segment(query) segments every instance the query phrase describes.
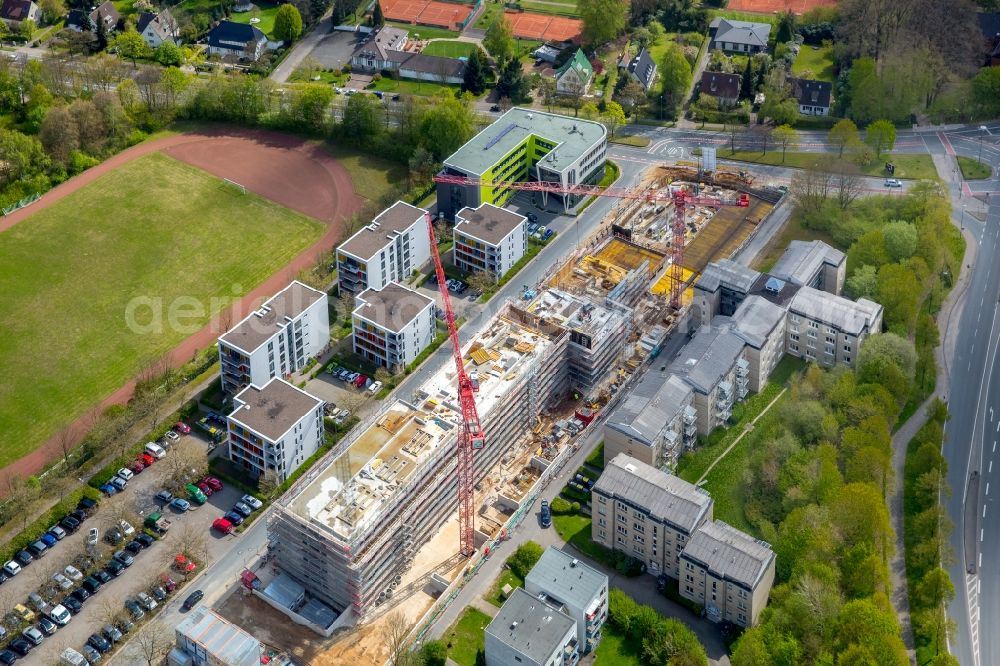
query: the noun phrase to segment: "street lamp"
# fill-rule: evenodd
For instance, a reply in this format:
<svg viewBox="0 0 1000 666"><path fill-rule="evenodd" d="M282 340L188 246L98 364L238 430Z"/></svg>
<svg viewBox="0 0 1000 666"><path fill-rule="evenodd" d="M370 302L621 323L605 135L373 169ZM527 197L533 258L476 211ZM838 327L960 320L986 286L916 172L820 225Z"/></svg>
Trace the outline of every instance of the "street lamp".
<svg viewBox="0 0 1000 666"><path fill-rule="evenodd" d="M964 221L966 210L966 205L963 205L962 208L961 229L962 232L964 232Z"/></svg>
<svg viewBox="0 0 1000 666"><path fill-rule="evenodd" d="M980 143L979 156L977 161L981 164L981 157L983 144L983 140L984 134L988 131L986 126L983 125L979 126L980 134Z"/></svg>

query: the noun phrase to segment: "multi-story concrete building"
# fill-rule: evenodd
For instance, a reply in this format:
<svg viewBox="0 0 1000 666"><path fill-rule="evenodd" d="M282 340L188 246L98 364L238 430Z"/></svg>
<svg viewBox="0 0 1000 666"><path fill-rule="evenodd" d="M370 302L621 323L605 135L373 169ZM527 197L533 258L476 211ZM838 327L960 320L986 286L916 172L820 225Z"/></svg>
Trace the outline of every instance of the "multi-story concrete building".
<svg viewBox="0 0 1000 666"><path fill-rule="evenodd" d="M775 574L775 555L769 544L753 538L721 521L717 520L700 525L680 554L681 576L679 587L681 595L705 607L706 616L713 621L728 621L738 626L749 627L757 623L760 613L766 605Z"/></svg>
<svg viewBox="0 0 1000 666"><path fill-rule="evenodd" d="M251 384L261 386L274 377L286 377L305 366L308 359L319 354L330 342L328 300L327 294L294 280L288 287L278 293L218 339L218 344L221 368L220 372L223 390L231 394Z"/></svg>
<svg viewBox="0 0 1000 666"><path fill-rule="evenodd" d="M708 435L717 427L725 425L731 416L733 405L745 398L749 390L750 368L743 340L726 326L702 326L688 344L682 348L678 357L668 368L669 372L679 377L694 389L693 405L697 413L697 429L700 434Z"/></svg>
<svg viewBox="0 0 1000 666"><path fill-rule="evenodd" d="M485 271L499 281L527 251L527 217L487 204L482 204L476 208L466 207L455 214L454 241L454 264L461 270L469 272Z"/></svg>
<svg viewBox="0 0 1000 666"><path fill-rule="evenodd" d="M804 286L797 292L788 305L787 339L786 353L828 366L839 363L851 365L856 361L858 349L868 336L881 331L883 309L881 305L863 298L855 302Z"/></svg>
<svg viewBox="0 0 1000 666"><path fill-rule="evenodd" d="M224 618L205 606L198 606L182 619L175 629L176 646L168 656L168 663L173 664L191 664L195 666L260 666L264 651L262 643L240 627L231 623Z"/></svg>
<svg viewBox="0 0 1000 666"><path fill-rule="evenodd" d="M604 546L625 553L642 562L653 575L664 574L679 580L679 554L699 526L712 519L713 501L705 491L683 480L623 454L619 454L607 464L604 471L592 488L592 540Z"/></svg>
<svg viewBox="0 0 1000 666"><path fill-rule="evenodd" d="M532 315L557 324L570 331L569 354L569 377L571 386L584 395L594 390L613 367L627 344L626 339L631 326L631 310L609 299L604 298L605 306L572 294L554 289L544 289L527 308Z"/></svg>
<svg viewBox="0 0 1000 666"><path fill-rule="evenodd" d="M352 314L353 338L353 349L357 355L377 365L397 371L414 362L417 356L433 341L436 326L433 300L422 294L396 283L391 283L380 290L367 289L356 297L356 307Z"/></svg>
<svg viewBox="0 0 1000 666"><path fill-rule="evenodd" d="M485 630L485 656L487 666L575 666L579 660L579 654L576 624L573 619L559 609L517 587Z"/></svg>
<svg viewBox="0 0 1000 666"><path fill-rule="evenodd" d="M323 402L280 378L273 378L261 387L250 385L233 398L234 410L228 415L229 459L256 477L268 472L274 473L279 481L283 481L303 462L316 452L324 441Z"/></svg>
<svg viewBox="0 0 1000 666"><path fill-rule="evenodd" d="M694 286L693 304L698 310L701 326L710 325L715 315L731 316L735 311L741 302L751 293L761 274L728 259L708 264Z"/></svg>
<svg viewBox="0 0 1000 666"><path fill-rule="evenodd" d="M278 566L309 589L310 593L337 610L350 609L360 619L390 596L418 550L455 513L457 486L455 439L461 416L452 364L445 364L412 395L395 401L367 429L357 429L343 444L344 454L306 478L279 502L268 526L270 541L275 544ZM465 363L478 374L477 407L487 437L484 448L475 451L477 482L512 448L528 436L540 413L564 398L567 392L566 349L569 333L558 326L541 322L537 328L511 307L491 321L464 351Z"/></svg>
<svg viewBox="0 0 1000 666"><path fill-rule="evenodd" d="M608 576L598 571L558 548L550 546L525 578L524 590L558 608L574 620L577 632L578 649L581 654L587 654L595 650L601 639L601 630L607 618L608 610Z"/></svg>
<svg viewBox="0 0 1000 666"><path fill-rule="evenodd" d="M463 207L477 207L484 202L503 207L515 193L507 183L530 180L560 183L565 186L598 183L603 177L607 146L607 130L601 123L523 108L516 107L509 110L445 160L442 174L478 180L481 184L471 185L439 183L437 187L437 204L439 212L450 218ZM549 194L547 198L553 198L567 209L576 204L582 196Z"/></svg>
<svg viewBox="0 0 1000 666"><path fill-rule="evenodd" d="M786 310L772 302L758 295L750 295L738 307L732 317L716 316L713 321L714 325L722 327L729 323L733 332L746 343L745 356L749 364L749 389L758 393L765 385L769 376L783 357L785 349Z"/></svg>
<svg viewBox="0 0 1000 666"><path fill-rule="evenodd" d="M632 391L611 413L604 426L604 458L607 463L622 453L657 468L673 466L682 450L692 448L697 438L697 412L693 405L694 391L688 383L662 369L658 371L650 369Z"/></svg>
<svg viewBox="0 0 1000 666"><path fill-rule="evenodd" d="M806 286L837 295L841 294L846 274L846 254L818 240L809 241L793 240L768 273L772 276L798 286Z"/></svg>
<svg viewBox="0 0 1000 666"><path fill-rule="evenodd" d="M394 281L405 282L430 259L430 244L426 218L427 211L399 201L375 217L372 222L350 237L337 248L338 284L343 291L356 294L368 288L379 290Z"/></svg>

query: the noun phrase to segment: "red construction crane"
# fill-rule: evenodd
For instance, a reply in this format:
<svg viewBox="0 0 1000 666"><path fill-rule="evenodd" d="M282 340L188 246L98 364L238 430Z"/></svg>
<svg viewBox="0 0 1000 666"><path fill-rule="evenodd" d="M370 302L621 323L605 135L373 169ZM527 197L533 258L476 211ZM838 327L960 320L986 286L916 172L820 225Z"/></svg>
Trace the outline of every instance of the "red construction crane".
<svg viewBox="0 0 1000 666"><path fill-rule="evenodd" d="M741 193L736 201L710 197L694 195L679 187L672 195L674 207L674 218L672 226L671 267L671 291L670 306L676 310L680 308L684 289L683 272L682 265L686 233L685 214L686 207L699 205L715 207L731 206L742 207L749 207L749 196L745 193Z"/></svg>
<svg viewBox="0 0 1000 666"><path fill-rule="evenodd" d="M438 250L431 216L427 214L426 219L437 280L442 296L448 333L452 344L457 373L459 400L463 418L458 431L458 489L460 532L460 553L468 557L475 553L474 526L474 484L473 451L484 448L485 440L474 397L474 385L465 369L453 311L450 301L445 274Z"/></svg>
<svg viewBox="0 0 1000 666"><path fill-rule="evenodd" d="M690 205L705 205L715 207L731 206L749 207L749 195L741 192L737 199L725 199L693 195L680 188L672 192L668 189L634 187L603 187L595 185L564 185L556 182L496 181L483 181L456 175L438 174L432 179L438 183L475 187L488 186L498 190L504 189L585 196L605 196L619 198L644 200L649 202L672 201L675 209L672 227L671 268L672 283L670 304L675 310L680 308L683 291L683 272L682 268L685 237L685 208Z"/></svg>

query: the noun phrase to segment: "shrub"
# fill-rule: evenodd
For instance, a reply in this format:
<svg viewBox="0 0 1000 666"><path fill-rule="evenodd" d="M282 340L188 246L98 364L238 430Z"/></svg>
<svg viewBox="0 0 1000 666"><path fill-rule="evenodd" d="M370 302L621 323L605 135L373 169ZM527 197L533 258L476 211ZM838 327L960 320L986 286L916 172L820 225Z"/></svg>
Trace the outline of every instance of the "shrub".
<svg viewBox="0 0 1000 666"><path fill-rule="evenodd" d="M556 497L551 501L550 508L551 512L556 515L564 515L572 513L572 504L568 501L560 497Z"/></svg>
<svg viewBox="0 0 1000 666"><path fill-rule="evenodd" d="M44 514L31 523L21 532L8 541L0 551L0 560L5 561L9 560L18 552L37 539L71 511L75 509L78 502L85 496L100 502L101 494L96 490L88 486L84 486L67 495L63 500L55 505Z"/></svg>
<svg viewBox="0 0 1000 666"><path fill-rule="evenodd" d="M514 574L520 578L524 579L543 554L543 549L538 543L531 541L527 541L516 549L515 553L508 558L506 563Z"/></svg>

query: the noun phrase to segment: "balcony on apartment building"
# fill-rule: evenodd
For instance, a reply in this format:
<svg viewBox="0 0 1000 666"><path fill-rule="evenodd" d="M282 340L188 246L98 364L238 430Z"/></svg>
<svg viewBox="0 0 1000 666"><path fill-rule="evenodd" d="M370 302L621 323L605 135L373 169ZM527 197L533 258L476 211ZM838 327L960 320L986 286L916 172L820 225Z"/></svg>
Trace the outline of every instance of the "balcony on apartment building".
<svg viewBox="0 0 1000 666"><path fill-rule="evenodd" d="M742 358L737 361L736 368L736 382L738 399L743 400L747 395L749 391L749 362Z"/></svg>
<svg viewBox="0 0 1000 666"><path fill-rule="evenodd" d="M577 647L577 641L574 637L563 649L563 662L564 666L575 666L579 661L580 656Z"/></svg>

